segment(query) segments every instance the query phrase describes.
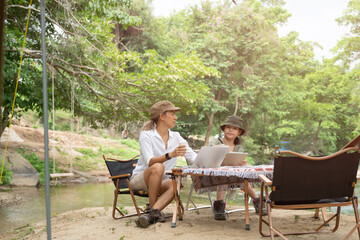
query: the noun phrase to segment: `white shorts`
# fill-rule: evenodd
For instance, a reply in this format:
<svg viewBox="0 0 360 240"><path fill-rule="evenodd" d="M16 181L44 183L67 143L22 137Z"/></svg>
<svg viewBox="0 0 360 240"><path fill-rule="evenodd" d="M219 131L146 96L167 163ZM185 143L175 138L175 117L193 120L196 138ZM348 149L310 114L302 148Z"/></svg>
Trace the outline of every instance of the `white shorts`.
<svg viewBox="0 0 360 240"><path fill-rule="evenodd" d="M135 175L132 175L130 179L130 185L132 189L132 190L143 191L148 191L148 189L144 179L144 171L141 172Z"/></svg>
<svg viewBox="0 0 360 240"><path fill-rule="evenodd" d="M135 175L132 175L130 179L130 185L133 190L142 191L148 191L148 188L145 181L144 176L144 171L141 172ZM163 185L166 181L170 181L172 180L168 177L170 176L164 176L162 182Z"/></svg>

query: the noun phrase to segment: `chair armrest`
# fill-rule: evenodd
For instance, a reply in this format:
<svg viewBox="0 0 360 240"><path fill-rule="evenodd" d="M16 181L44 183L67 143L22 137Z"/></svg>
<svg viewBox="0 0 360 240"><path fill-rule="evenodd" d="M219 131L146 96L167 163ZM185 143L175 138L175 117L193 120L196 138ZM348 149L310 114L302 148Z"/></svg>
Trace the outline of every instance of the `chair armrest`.
<svg viewBox="0 0 360 240"><path fill-rule="evenodd" d="M267 185L270 186L272 185L272 181L268 179L265 175L260 174L259 176L258 176L261 181Z"/></svg>
<svg viewBox="0 0 360 240"><path fill-rule="evenodd" d="M296 156L304 159L311 160L326 160L337 156L347 152L350 151L358 151L360 150L359 147L350 147L341 150L333 154L327 156L319 157L314 157L308 156L291 151L287 150L283 151L280 151L279 154L288 154Z"/></svg>
<svg viewBox="0 0 360 240"><path fill-rule="evenodd" d="M124 160L117 159L113 158L106 158L104 154L103 157L103 158L106 162L106 160L119 161L123 162L130 161L134 159L139 157L141 155L137 155L130 159Z"/></svg>
<svg viewBox="0 0 360 240"><path fill-rule="evenodd" d="M109 177L109 179L123 178L127 178L130 177L130 174L121 174L123 175L118 175Z"/></svg>

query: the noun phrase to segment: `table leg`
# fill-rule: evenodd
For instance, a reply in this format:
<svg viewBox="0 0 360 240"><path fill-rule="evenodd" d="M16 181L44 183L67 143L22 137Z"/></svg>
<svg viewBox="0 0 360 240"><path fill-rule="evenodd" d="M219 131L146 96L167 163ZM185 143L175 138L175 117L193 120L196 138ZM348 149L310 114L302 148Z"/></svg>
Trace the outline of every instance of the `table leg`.
<svg viewBox="0 0 360 240"><path fill-rule="evenodd" d="M175 205L174 207L172 220L171 227L174 228L176 227L176 222L177 214L181 215L181 211L179 211L180 207L178 196L177 189L177 184L175 175L173 175L171 176L172 180L173 190L174 191Z"/></svg>
<svg viewBox="0 0 360 240"><path fill-rule="evenodd" d="M250 230L249 212L249 203L248 198L249 200L248 191L248 182L246 179L244 182L245 201L245 224L246 222L245 226L245 230Z"/></svg>
<svg viewBox="0 0 360 240"><path fill-rule="evenodd" d="M179 220L183 220L183 210L184 210L181 199L180 198L180 190L181 186L182 176L180 176L178 177L177 186L177 195L176 195L178 199L178 203L177 207L179 216Z"/></svg>

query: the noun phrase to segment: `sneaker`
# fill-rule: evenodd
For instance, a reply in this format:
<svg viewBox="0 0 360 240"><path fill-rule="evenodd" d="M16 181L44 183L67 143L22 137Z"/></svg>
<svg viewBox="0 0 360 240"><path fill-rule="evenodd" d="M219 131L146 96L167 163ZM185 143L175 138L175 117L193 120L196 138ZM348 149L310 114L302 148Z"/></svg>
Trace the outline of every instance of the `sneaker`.
<svg viewBox="0 0 360 240"><path fill-rule="evenodd" d="M257 214L259 215L260 211L260 197L253 199L253 202L256 213ZM263 202L262 215L265 216L267 215L267 212L265 199L263 199Z"/></svg>
<svg viewBox="0 0 360 240"><path fill-rule="evenodd" d="M222 200L216 200L218 201L214 201L213 203L214 219L217 220L226 220L227 216L225 210L226 203Z"/></svg>

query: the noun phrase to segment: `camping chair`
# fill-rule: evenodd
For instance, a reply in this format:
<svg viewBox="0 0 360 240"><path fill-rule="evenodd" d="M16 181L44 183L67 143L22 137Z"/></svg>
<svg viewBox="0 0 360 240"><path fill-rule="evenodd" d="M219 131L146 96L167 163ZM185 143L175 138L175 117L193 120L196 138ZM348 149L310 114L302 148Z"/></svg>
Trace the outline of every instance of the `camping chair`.
<svg viewBox="0 0 360 240"><path fill-rule="evenodd" d="M106 164L108 169L111 176L109 178L113 180L115 186L114 195L114 200L113 204L112 217L115 219L119 219L134 216L139 216L145 212L145 210L141 209L137 204L135 197L136 196L144 197L148 197L147 192L139 191L135 191L131 189L129 180L132 174L132 172L136 165L138 160L138 155L130 159L126 160L121 160L110 158L106 158L103 154L103 158ZM117 206L118 196L120 194L130 194L132 198L133 203L137 213L128 214L124 211L120 210ZM120 217L116 217L116 210L120 215Z"/></svg>
<svg viewBox="0 0 360 240"><path fill-rule="evenodd" d="M270 236L272 240L276 235L286 239L285 235L295 235L324 232L335 232L338 228L340 220L340 212L341 206L353 205L356 223L355 225L346 236L345 239L349 238L353 232L357 229L360 238L360 227L358 209L357 197L353 195L356 181L356 177L359 163L360 155L359 147L350 147L328 156L320 157L310 157L290 151L276 151L274 163L273 181L271 181L263 175L259 176L261 183L261 204L259 218L259 231L262 236ZM296 232L288 233L281 233L280 230L274 227L272 217L273 214L272 209L288 209L292 210L299 209L310 209L323 208L326 207L337 207L337 212L313 231ZM268 221L263 218L261 209L263 204L262 199L265 190L266 204L268 215ZM336 223L333 229L329 231L320 230L335 218ZM262 224L264 223L269 226L270 235L265 235L262 231ZM272 189L269 195L268 188Z"/></svg>

